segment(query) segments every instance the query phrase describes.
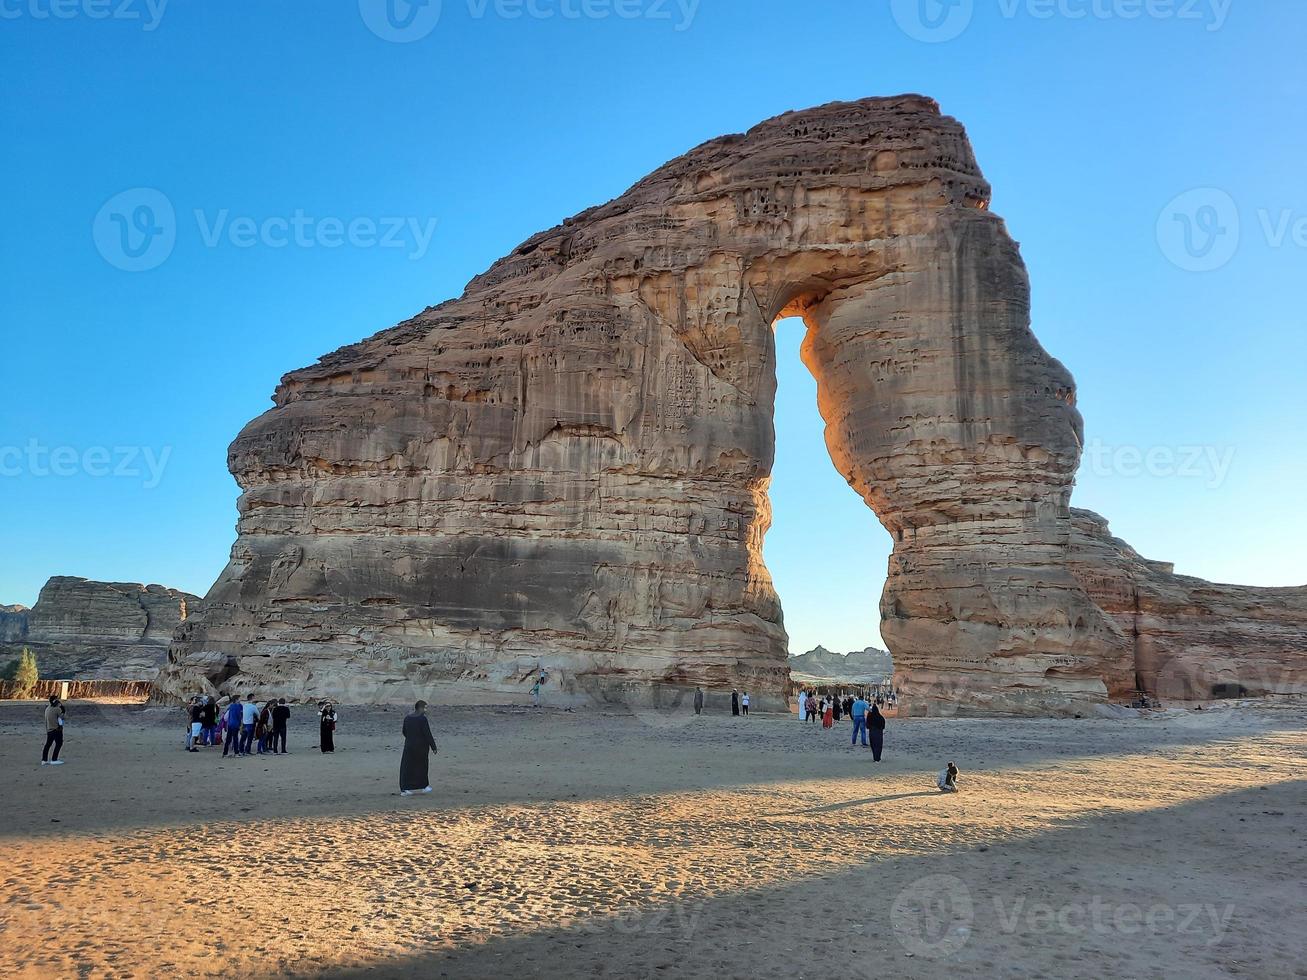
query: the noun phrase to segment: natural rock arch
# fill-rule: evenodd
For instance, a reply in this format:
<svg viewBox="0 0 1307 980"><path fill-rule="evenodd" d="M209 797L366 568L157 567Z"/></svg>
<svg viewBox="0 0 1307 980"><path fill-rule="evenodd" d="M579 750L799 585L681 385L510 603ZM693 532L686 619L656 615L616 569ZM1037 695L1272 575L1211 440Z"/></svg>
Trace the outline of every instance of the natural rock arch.
<svg viewBox="0 0 1307 980"><path fill-rule="evenodd" d="M269 412L250 423L231 446L228 465L242 487L238 542L200 612L179 629L160 687L177 694L208 675L235 690L390 700L441 682L518 690L541 664L569 692L640 701L658 684L748 687L762 704L784 699L786 635L762 553L773 446L774 320L797 313L808 325L803 358L816 377L832 460L892 534L895 547L881 604L883 633L909 695L992 707L1040 709L1131 690L1183 660L1192 617L1250 641L1231 655L1275 671L1275 690L1301 686L1306 604L1300 590L1245 590L1216 614L1192 602L1192 587L1108 536L1102 520L1068 506L1083 433L1071 377L1029 331L1029 282L960 126L919 95L836 104L773 118L744 134L716 139L663 166L619 198L534 237L472 281L463 295L284 377ZM1141 608L1163 625L1141 630Z"/></svg>

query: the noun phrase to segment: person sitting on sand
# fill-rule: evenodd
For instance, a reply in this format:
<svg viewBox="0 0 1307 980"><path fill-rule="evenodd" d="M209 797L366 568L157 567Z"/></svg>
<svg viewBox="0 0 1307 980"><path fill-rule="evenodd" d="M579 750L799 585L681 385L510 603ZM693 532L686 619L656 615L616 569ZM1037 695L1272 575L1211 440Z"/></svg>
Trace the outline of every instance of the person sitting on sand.
<svg viewBox="0 0 1307 980"><path fill-rule="evenodd" d="M952 793L958 792L956 781L959 771L954 762L949 761L945 769L940 771L937 778L937 784L938 788L941 792Z"/></svg>

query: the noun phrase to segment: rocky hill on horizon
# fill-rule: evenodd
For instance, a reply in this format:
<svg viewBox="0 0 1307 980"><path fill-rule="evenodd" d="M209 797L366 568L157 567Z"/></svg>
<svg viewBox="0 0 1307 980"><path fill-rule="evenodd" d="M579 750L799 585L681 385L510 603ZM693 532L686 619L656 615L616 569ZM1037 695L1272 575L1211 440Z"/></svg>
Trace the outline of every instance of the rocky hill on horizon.
<svg viewBox="0 0 1307 980"><path fill-rule="evenodd" d="M19 604L0 606L0 666L18 658L25 646L35 653L41 677L54 679L152 680L166 659L173 631L201 601L197 596L157 584L99 582L76 576L53 576L43 586L36 604L30 609Z"/></svg>
<svg viewBox="0 0 1307 980"><path fill-rule="evenodd" d="M845 654L834 652L820 645L800 655L791 655L788 659L792 679L803 681L828 682L837 681L855 683L878 683L889 680L893 674L892 656L888 651L872 646Z"/></svg>

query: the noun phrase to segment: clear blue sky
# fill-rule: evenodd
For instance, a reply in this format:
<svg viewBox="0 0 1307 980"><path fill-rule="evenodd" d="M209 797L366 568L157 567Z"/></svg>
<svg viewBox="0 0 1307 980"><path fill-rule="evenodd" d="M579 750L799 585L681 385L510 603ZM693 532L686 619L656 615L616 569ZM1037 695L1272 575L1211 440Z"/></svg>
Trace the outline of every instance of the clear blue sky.
<svg viewBox="0 0 1307 980"><path fill-rule="evenodd" d="M438 7L384 9L386 0L152 0L4 0L0 5L3 157L0 310L5 352L0 439L0 601L31 603L50 574L162 582L203 594L224 565L234 532L236 486L225 469L226 445L245 422L265 409L280 374L460 291L467 280L532 233L612 196L675 154L788 109L878 94L925 92L963 122L1032 274L1036 333L1075 372L1095 463L1083 469L1074 502L1102 511L1141 552L1207 578L1262 584L1307 583L1304 284L1307 259L1305 5L1295 0L1008 0L793 2L702 0L446 0ZM781 324L774 528L766 545L796 652L819 643L842 651L878 642L877 610L889 539L827 462L810 378L796 356L801 328ZM102 208L134 187L154 189L175 211L175 241L158 236L140 257L123 252L114 213L156 228L135 206ZM329 221L407 219L394 248L373 244L365 222L343 246Z"/></svg>

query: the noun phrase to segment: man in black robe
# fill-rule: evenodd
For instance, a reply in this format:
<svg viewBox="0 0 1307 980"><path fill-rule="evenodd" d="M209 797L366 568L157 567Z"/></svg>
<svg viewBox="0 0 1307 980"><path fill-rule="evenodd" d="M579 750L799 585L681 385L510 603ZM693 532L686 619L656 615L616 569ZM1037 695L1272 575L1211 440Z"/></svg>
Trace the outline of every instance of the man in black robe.
<svg viewBox="0 0 1307 980"><path fill-rule="evenodd" d="M429 753L438 752L426 714L427 702L419 700L415 705L414 711L404 718L402 729L405 742L401 761L400 778L401 794L405 796L432 792L428 773Z"/></svg>

